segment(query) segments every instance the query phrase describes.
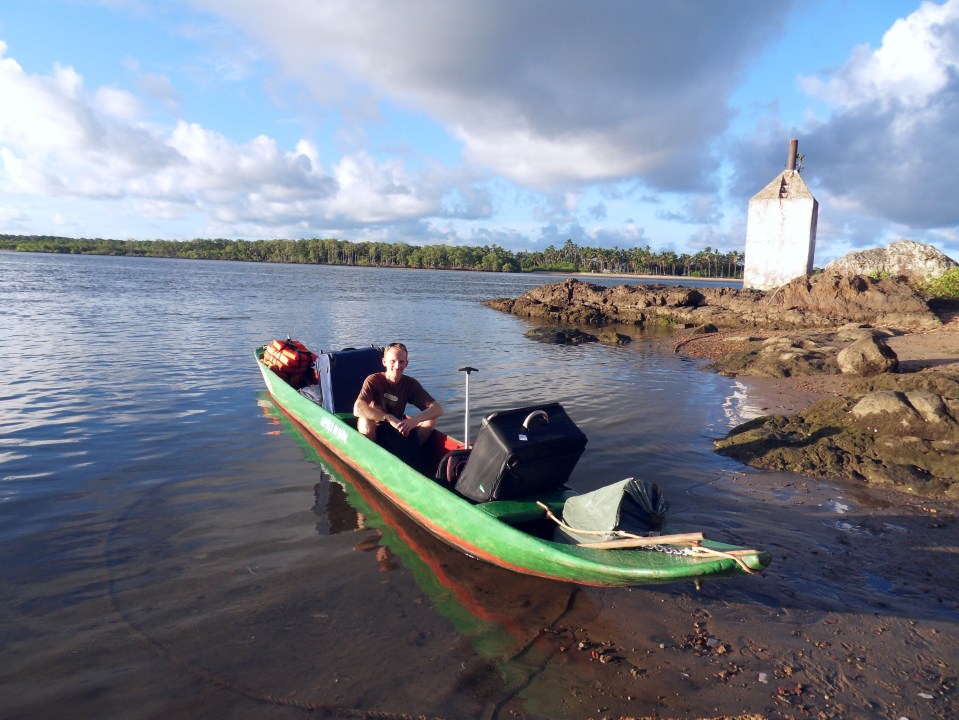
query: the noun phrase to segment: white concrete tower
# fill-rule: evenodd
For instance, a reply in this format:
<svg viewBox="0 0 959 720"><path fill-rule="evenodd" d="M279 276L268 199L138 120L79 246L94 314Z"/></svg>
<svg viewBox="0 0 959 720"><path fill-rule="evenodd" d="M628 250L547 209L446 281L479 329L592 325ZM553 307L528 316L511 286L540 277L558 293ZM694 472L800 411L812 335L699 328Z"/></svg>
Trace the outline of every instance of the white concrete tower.
<svg viewBox="0 0 959 720"><path fill-rule="evenodd" d="M780 286L801 275L810 275L813 269L818 213L818 203L804 182L796 165L798 154L798 140L790 140L789 156L785 170L764 188L750 199L748 208L743 287L764 290Z"/></svg>

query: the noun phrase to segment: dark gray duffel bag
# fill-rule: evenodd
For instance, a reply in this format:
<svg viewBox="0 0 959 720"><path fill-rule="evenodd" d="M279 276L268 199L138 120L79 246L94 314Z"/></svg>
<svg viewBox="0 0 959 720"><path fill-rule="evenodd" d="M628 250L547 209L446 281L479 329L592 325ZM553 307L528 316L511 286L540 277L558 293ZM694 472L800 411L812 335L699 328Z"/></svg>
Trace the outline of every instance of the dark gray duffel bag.
<svg viewBox="0 0 959 720"><path fill-rule="evenodd" d="M558 402L495 413L484 418L468 461L455 485L456 493L476 502L523 497L558 489L565 484L585 448L587 439Z"/></svg>

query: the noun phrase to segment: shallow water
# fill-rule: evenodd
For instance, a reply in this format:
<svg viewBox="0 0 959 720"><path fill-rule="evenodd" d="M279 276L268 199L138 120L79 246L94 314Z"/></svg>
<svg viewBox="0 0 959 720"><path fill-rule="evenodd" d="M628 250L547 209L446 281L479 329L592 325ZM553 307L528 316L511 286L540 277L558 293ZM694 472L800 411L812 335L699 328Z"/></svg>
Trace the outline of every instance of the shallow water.
<svg viewBox="0 0 959 720"><path fill-rule="evenodd" d="M928 641L932 630L956 635L956 601L941 590L957 580L954 525L931 530L930 516L893 507L871 494L788 475L750 471L712 452L711 439L760 412L761 403L746 384L706 372L700 362L674 355L660 338L637 334L629 347L541 345L522 336L531 323L482 307L482 299L512 296L555 277L0 253L0 324L8 375L0 396L0 662L1 717L285 717L406 713L450 717L584 717L598 713L697 717L719 711L791 712L793 708L757 674L773 677L803 634L837 616L872 637L910 627L916 677L927 666L956 661L955 646ZM471 434L484 414L513 406L558 400L591 440L572 482L583 490L630 475L655 480L665 489L675 526L703 529L709 537L771 549L775 564L762 576L626 590L580 589L491 568L446 548L382 504L378 496L281 416L263 391L252 348L287 334L323 349L402 340L411 347L411 370L447 408L440 427L458 436L463 432L464 364L480 368L470 377ZM914 717L946 717L955 702L950 694L916 701L925 685L903 679L900 692L877 669L865 690L847 690L847 707L909 710L908 702L927 702ZM729 658L690 653L682 642L695 623L705 623L732 648ZM738 684L717 683L710 674L736 658ZM807 686L839 686L809 661ZM891 549L914 548L907 565Z"/></svg>

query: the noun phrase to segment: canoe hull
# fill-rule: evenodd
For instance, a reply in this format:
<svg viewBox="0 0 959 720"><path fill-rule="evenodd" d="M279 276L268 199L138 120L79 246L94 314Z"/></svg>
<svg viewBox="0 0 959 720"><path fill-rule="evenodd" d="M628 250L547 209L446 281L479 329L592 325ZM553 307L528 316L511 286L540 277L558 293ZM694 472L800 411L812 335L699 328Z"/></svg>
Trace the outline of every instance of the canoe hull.
<svg viewBox="0 0 959 720"><path fill-rule="evenodd" d="M742 573L744 568L730 556L705 558L646 550L600 550L549 541L526 533L499 519L398 460L391 454L359 433L349 424L303 396L261 362L262 349L257 349L256 360L267 388L277 406L304 429L327 447L412 520L447 544L473 557L516 572L572 583L601 586L631 586ZM739 558L751 570L759 571L769 563L768 553L750 550ZM704 546L720 551L743 550L735 546L705 541ZM461 446L453 439L443 439L448 450Z"/></svg>

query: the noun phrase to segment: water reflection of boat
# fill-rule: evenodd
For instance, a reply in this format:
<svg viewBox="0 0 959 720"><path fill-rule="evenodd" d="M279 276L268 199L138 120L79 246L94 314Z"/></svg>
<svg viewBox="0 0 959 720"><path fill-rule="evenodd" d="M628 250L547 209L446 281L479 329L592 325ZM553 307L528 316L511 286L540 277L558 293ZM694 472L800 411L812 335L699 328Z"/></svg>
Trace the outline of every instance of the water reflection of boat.
<svg viewBox="0 0 959 720"><path fill-rule="evenodd" d="M300 447L308 460L318 465L327 482L320 484L314 509L322 518L317 531L327 534L365 528L380 534L374 545L396 556L413 575L417 584L430 599L439 613L451 621L458 632L470 638L477 650L485 657L503 659L514 656L528 644L542 628L550 626L568 609L575 586L570 586L567 592L556 592L556 586L539 578L520 576L470 558L442 543L423 530L389 503L353 470L301 426L291 420L266 398L261 406Z"/></svg>
<svg viewBox="0 0 959 720"><path fill-rule="evenodd" d="M703 539L681 540L676 536L677 545L666 547L664 538L638 538L626 543L627 549L553 541L547 514L560 512L566 499L576 492L566 487L532 496L476 503L468 500L420 472L356 431L352 413L334 413L304 396L262 362L263 347L254 353L269 393L280 408L408 517L440 540L466 554L498 566L524 574L589 585L627 586L762 570L770 560L768 553ZM425 465L435 469L447 452L463 448L462 444L437 431L427 444Z"/></svg>

